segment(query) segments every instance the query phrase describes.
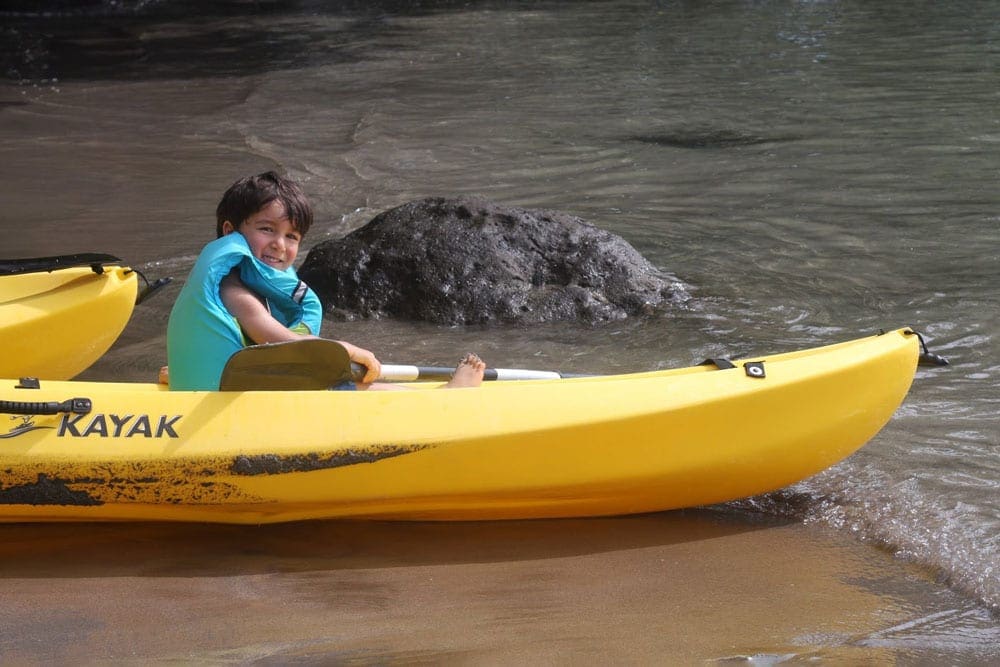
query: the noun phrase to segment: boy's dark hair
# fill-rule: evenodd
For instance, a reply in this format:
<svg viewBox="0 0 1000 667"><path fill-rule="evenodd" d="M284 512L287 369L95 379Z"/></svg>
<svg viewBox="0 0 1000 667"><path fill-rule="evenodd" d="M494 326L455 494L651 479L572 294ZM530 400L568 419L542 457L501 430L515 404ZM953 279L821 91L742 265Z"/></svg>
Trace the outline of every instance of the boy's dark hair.
<svg viewBox="0 0 1000 667"><path fill-rule="evenodd" d="M281 202L292 225L301 235L305 235L313 221L313 211L308 199L297 183L280 175L272 170L258 175L246 177L236 182L225 192L216 210L217 222L217 237L223 236L223 222L228 221L237 228L252 215L276 200Z"/></svg>

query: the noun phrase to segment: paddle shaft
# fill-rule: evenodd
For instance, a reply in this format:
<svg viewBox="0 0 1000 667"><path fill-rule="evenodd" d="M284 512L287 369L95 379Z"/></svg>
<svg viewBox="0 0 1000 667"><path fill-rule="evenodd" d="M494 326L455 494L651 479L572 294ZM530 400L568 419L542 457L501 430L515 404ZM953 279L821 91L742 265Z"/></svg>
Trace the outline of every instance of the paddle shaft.
<svg viewBox="0 0 1000 667"><path fill-rule="evenodd" d="M424 381L449 381L454 373L454 368L423 366L383 364L378 381L399 382ZM548 371L525 369L486 368L483 380L490 381L529 380L546 379L563 379L573 377L586 377L582 375L567 374L554 371ZM365 367L352 362L352 373L355 380L360 380L364 375L366 371Z"/></svg>
<svg viewBox="0 0 1000 667"><path fill-rule="evenodd" d="M351 362L344 346L333 340L314 338L251 346L241 349L228 360L220 380L220 389L228 391L263 390L294 390L321 389L337 385L349 377L355 381L362 381L367 371L364 366ZM454 368L446 367L382 364L379 382L448 382L454 374ZM539 370L490 368L484 370L484 381L556 379L589 376Z"/></svg>

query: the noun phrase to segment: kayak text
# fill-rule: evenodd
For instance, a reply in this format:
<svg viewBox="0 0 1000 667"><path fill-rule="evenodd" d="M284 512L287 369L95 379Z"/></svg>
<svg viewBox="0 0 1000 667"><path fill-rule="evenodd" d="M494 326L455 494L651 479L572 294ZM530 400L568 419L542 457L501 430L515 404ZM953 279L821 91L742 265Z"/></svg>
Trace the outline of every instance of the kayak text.
<svg viewBox="0 0 1000 667"><path fill-rule="evenodd" d="M174 426L182 416L178 415L171 417L164 415L155 416L145 415L122 415L98 413L94 415L63 415L58 431L58 437L112 437L179 438Z"/></svg>

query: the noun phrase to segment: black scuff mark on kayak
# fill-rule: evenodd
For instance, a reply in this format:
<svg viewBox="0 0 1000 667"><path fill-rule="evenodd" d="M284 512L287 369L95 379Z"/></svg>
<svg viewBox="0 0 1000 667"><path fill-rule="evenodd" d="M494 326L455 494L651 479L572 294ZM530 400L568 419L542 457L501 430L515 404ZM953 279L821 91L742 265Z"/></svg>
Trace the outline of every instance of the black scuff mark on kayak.
<svg viewBox="0 0 1000 667"><path fill-rule="evenodd" d="M68 485L67 481L57 478L50 478L45 474L39 473L36 482L22 484L0 489L0 504L55 505L89 506L102 505L102 501L83 491L72 490Z"/></svg>
<svg viewBox="0 0 1000 667"><path fill-rule="evenodd" d="M388 445L360 450L349 449L326 455L315 453L296 455L263 454L255 455L239 455L233 460L231 471L238 475L268 475L321 470L375 462L408 454L427 449L430 445Z"/></svg>
<svg viewBox="0 0 1000 667"><path fill-rule="evenodd" d="M774 143L795 141L801 138L794 136L766 136L738 130L705 128L691 128L657 133L632 135L625 138L630 141L666 147L686 149L723 149Z"/></svg>
<svg viewBox="0 0 1000 667"><path fill-rule="evenodd" d="M194 504L212 505L257 503L266 500L240 489L238 485L219 480L220 476L231 477L232 456L185 462L154 460L120 463L102 462L87 466L76 464L69 465L51 464L42 468L34 466L6 466L0 470L0 504L29 504L39 506L92 506L130 504L148 505L167 504L177 505Z"/></svg>

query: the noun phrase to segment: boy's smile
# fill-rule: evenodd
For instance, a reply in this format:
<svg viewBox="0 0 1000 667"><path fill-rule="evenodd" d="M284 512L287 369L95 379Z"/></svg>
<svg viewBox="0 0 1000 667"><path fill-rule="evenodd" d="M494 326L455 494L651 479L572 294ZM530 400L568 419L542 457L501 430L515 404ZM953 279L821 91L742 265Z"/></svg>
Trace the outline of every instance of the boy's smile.
<svg viewBox="0 0 1000 667"><path fill-rule="evenodd" d="M227 221L222 224L225 235L237 230L245 237L254 256L261 261L279 270L285 270L292 265L296 257L302 236L295 228L287 216L284 206L279 200L274 200L242 222L237 228Z"/></svg>

